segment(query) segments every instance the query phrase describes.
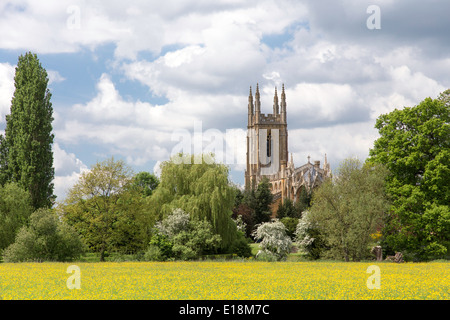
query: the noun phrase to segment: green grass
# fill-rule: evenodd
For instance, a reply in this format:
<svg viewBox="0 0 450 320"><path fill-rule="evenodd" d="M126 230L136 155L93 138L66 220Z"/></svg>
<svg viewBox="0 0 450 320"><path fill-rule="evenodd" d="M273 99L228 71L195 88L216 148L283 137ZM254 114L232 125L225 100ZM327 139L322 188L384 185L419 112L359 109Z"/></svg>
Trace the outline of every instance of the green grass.
<svg viewBox="0 0 450 320"><path fill-rule="evenodd" d="M109 262L99 263L87 262L65 263L0 263L0 298L5 299L139 299L201 299L213 300L218 299L231 300L240 299L261 300L280 299L278 300L327 299L450 299L450 262L415 263L376 263L381 271L381 289L370 289L366 286L369 276L366 269L375 262L336 262L322 261L294 262L290 261L278 262L263 262L250 259L229 261L159 262ZM74 264L80 268L81 289L71 289L67 288L67 280L73 275L67 273L67 268Z"/></svg>

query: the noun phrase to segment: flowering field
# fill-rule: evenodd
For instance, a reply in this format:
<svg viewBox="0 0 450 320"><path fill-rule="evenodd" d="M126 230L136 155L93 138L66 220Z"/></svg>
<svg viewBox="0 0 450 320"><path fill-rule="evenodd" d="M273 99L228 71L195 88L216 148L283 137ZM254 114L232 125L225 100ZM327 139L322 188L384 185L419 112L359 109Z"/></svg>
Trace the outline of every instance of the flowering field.
<svg viewBox="0 0 450 320"><path fill-rule="evenodd" d="M450 299L450 263L441 262L396 264L392 263L378 263L379 271L379 289L375 288L369 289L367 282L375 274L367 273L367 268L376 263L310 262L245 262L241 261L225 262L211 262L155 262L73 263L78 267L79 273L67 273L70 263L42 263L0 264L0 299L224 299L228 300L241 299L430 299Z"/></svg>

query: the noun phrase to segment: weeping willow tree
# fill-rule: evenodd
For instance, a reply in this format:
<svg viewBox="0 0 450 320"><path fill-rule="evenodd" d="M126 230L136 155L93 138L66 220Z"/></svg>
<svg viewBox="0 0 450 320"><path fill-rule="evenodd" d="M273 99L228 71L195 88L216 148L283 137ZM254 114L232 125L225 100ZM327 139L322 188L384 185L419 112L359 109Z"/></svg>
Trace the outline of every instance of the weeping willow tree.
<svg viewBox="0 0 450 320"><path fill-rule="evenodd" d="M192 218L200 220L206 220L210 222L215 233L221 236L223 249L229 248L237 234L236 225L231 218L235 194L234 190L230 183L228 176L229 170L227 166L215 162L213 154L205 155L198 162L199 156L180 154L162 163L161 170L160 183L148 200L149 208L160 221L175 209L180 208L190 214ZM181 156L185 161L179 161Z"/></svg>

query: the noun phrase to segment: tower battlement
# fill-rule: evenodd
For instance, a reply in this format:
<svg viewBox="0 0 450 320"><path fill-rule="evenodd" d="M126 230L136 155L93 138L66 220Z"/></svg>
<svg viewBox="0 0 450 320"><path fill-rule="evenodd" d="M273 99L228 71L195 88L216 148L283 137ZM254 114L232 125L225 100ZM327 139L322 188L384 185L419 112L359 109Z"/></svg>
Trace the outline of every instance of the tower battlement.
<svg viewBox="0 0 450 320"><path fill-rule="evenodd" d="M281 121L281 116L278 114L260 114L260 118L259 121L261 124L268 123L272 124L273 123L280 123Z"/></svg>

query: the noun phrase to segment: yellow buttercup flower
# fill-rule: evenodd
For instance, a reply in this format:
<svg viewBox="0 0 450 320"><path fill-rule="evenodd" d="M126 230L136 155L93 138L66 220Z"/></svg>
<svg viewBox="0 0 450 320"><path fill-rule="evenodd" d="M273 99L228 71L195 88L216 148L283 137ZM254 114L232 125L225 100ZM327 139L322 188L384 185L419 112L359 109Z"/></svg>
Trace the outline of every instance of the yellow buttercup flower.
<svg viewBox="0 0 450 320"><path fill-rule="evenodd" d="M370 289L367 285L368 278L375 275L365 272L374 263L316 262L274 262L240 261L216 262L209 261L195 262L180 262L123 262L91 263L40 263L0 264L0 298L5 299L173 299L232 300L237 299L278 299L283 300L318 299L450 299L450 284L449 263L441 262L396 264L383 262L378 264L380 285L378 289ZM73 284L79 284L79 288L67 284L69 277L77 277L76 273L67 273L68 267L75 264L79 269L79 283L74 280Z"/></svg>

